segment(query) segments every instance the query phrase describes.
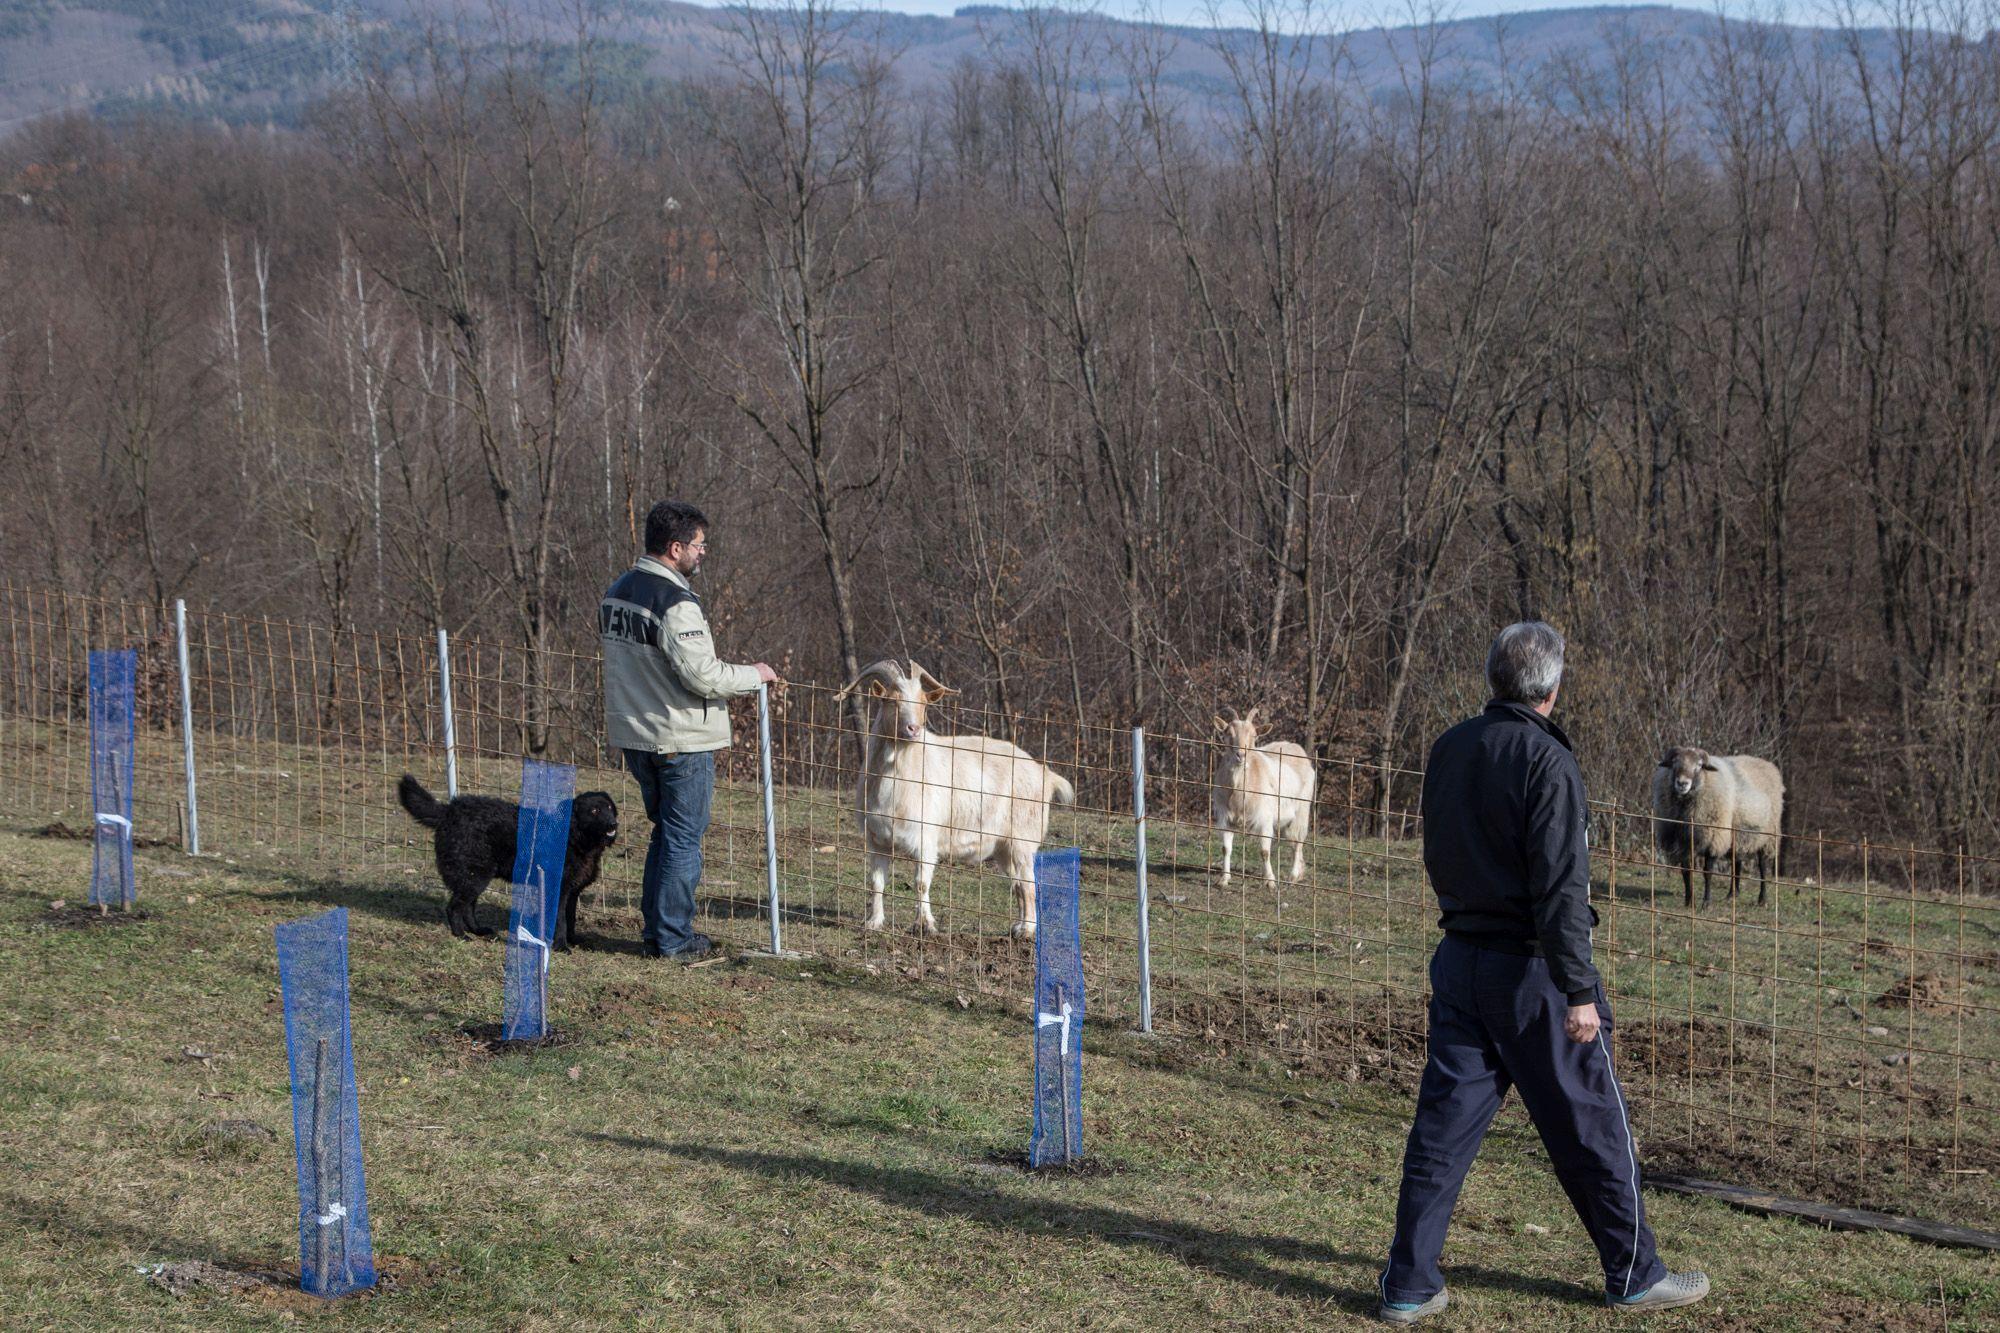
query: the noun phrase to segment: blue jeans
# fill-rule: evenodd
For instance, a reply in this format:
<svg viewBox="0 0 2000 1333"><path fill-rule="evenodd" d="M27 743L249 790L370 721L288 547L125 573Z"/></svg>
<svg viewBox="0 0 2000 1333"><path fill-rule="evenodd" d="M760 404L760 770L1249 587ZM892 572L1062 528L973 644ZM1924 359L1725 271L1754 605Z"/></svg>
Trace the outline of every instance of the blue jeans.
<svg viewBox="0 0 2000 1333"><path fill-rule="evenodd" d="M1617 1298L1641 1292L1666 1275L1644 1215L1637 1160L1623 1096L1611 1068L1611 1013L1599 987L1600 1037L1590 1044L1575 1043L1563 1031L1568 1005L1541 957L1515 957L1447 936L1431 960L1429 1057L1406 1150L1394 1241L1380 1285L1385 1300L1421 1304L1445 1286L1438 1262L1453 1207L1484 1134L1510 1087L1518 1089L1561 1184L1598 1250L1608 1293Z"/></svg>
<svg viewBox="0 0 2000 1333"><path fill-rule="evenodd" d="M715 768L713 752L671 755L626 749L626 764L639 786L646 815L653 826L643 874L641 901L644 941L665 955L680 952L692 944L696 889L702 874L701 840L710 824Z"/></svg>

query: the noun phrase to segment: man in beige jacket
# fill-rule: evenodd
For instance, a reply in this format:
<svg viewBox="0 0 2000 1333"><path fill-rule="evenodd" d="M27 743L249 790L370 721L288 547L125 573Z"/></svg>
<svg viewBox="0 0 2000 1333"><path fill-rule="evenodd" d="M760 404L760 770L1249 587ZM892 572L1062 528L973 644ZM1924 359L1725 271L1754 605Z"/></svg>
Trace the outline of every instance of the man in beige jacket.
<svg viewBox="0 0 2000 1333"><path fill-rule="evenodd" d="M698 508L678 501L662 501L647 514L644 556L609 588L599 608L608 743L622 751L639 788L652 830L642 884L643 945L646 955L691 962L711 952L711 941L691 928L702 868L700 843L710 821L716 752L732 742L727 701L778 679L768 664L736 665L718 660L700 600L689 585L706 555L708 521Z"/></svg>

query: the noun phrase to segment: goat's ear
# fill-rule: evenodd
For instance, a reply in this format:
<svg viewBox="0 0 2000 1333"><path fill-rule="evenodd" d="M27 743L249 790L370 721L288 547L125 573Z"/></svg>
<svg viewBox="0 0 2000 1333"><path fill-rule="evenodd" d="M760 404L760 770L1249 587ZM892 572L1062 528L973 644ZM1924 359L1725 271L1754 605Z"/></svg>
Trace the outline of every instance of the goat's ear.
<svg viewBox="0 0 2000 1333"><path fill-rule="evenodd" d="M920 693L924 703L934 703L944 698L960 694L957 690L943 685L932 680L931 684Z"/></svg>
<svg viewBox="0 0 2000 1333"><path fill-rule="evenodd" d="M1708 760L1701 765L1702 771L1713 772L1717 772L1721 771L1719 766L1712 760Z"/></svg>
<svg viewBox="0 0 2000 1333"><path fill-rule="evenodd" d="M867 683L868 691L871 697L880 698L888 698L893 697L891 692L880 678L870 678Z"/></svg>

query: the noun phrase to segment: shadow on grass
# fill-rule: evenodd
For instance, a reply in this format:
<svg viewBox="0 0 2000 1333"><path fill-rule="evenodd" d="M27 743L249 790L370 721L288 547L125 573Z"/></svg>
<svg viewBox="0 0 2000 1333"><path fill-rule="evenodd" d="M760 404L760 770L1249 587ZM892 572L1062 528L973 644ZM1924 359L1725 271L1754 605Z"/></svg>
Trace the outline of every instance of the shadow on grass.
<svg viewBox="0 0 2000 1333"><path fill-rule="evenodd" d="M1346 1251L1285 1236L1235 1233L1157 1218L1112 1207L1048 1198L1024 1198L976 1187L929 1172L826 1157L748 1151L625 1135L583 1132L581 1138L634 1150L664 1153L687 1160L778 1178L809 1177L931 1217L962 1219L1036 1236L1058 1232L1160 1251L1187 1265L1292 1298L1322 1302L1356 1314L1373 1313L1378 1297L1374 1287L1356 1290L1273 1268L1269 1261L1353 1265L1373 1272L1381 1262L1381 1254ZM1451 1282L1561 1300L1599 1302L1599 1294L1577 1284L1525 1277L1478 1267L1453 1266L1448 1275Z"/></svg>
<svg viewBox="0 0 2000 1333"><path fill-rule="evenodd" d="M1205 861L1171 860L1148 854L1148 882L1214 879L1220 885L1220 857L1212 865ZM1126 877L1136 877L1137 865L1135 856L1085 852L1080 859L1085 866Z"/></svg>
<svg viewBox="0 0 2000 1333"><path fill-rule="evenodd" d="M56 1201L0 1194L0 1219L74 1241L87 1241L178 1259L200 1259L237 1271L256 1271L274 1266L271 1257L223 1247L128 1221L86 1216Z"/></svg>
<svg viewBox="0 0 2000 1333"><path fill-rule="evenodd" d="M698 914L714 919L735 920L768 920L768 903L763 897L745 896L732 897L714 893L702 893L698 900ZM793 923L821 928L858 927L858 921L844 916L830 905L797 905L784 903L781 895L780 912L781 923Z"/></svg>
<svg viewBox="0 0 2000 1333"><path fill-rule="evenodd" d="M444 923L444 892L434 881L410 886L349 880L287 869L279 866L247 867L285 886L287 892L265 895L268 901L281 902L290 899L305 904L341 907L386 920L427 926L447 935ZM502 897L499 926L505 925L505 901Z"/></svg>

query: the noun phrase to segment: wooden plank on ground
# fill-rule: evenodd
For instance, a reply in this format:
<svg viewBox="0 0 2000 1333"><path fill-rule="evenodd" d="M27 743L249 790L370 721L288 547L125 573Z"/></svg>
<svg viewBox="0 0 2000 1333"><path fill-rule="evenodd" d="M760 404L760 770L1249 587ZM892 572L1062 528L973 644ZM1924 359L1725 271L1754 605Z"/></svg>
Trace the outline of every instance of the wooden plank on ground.
<svg viewBox="0 0 2000 1333"><path fill-rule="evenodd" d="M1794 1199L1751 1188L1668 1173L1647 1173L1642 1180L1647 1187L1693 1196L1713 1198L1746 1211L1803 1218L1837 1230L1876 1230L1905 1235L1937 1244L2000 1251L2000 1234L1910 1217Z"/></svg>

